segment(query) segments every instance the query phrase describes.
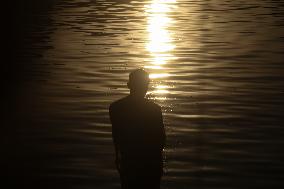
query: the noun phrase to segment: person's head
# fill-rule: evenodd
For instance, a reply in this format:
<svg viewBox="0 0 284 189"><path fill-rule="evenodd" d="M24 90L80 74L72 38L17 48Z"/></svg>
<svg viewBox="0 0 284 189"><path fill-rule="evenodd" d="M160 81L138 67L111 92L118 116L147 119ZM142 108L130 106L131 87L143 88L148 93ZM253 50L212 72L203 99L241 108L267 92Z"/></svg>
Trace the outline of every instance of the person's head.
<svg viewBox="0 0 284 189"><path fill-rule="evenodd" d="M139 97L144 97L146 94L148 89L149 81L149 74L143 69L137 69L133 71L129 74L129 80L127 84L127 85L130 90L131 95L133 95Z"/></svg>

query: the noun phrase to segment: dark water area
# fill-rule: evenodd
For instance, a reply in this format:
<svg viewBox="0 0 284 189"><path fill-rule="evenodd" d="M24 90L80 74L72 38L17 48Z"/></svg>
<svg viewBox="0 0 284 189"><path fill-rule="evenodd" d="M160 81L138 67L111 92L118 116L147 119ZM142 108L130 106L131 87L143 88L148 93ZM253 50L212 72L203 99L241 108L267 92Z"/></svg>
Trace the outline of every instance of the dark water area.
<svg viewBox="0 0 284 189"><path fill-rule="evenodd" d="M206 1L165 0L141 1L118 0L114 1L98 0L64 0L42 1L29 0L27 1L13 1L9 16L8 61L5 65L5 79L3 104L5 108L2 137L4 146L1 155L2 179L9 181L11 187L44 188L85 188L112 189L119 188L119 179L114 163L114 150L111 137L111 127L108 115L108 107L111 102L126 95L128 91L126 84L129 72L134 68L143 67L149 71L151 79L150 89L147 97L162 106L167 137L165 152L165 174L162 180L162 189L213 188L235 189L252 188L282 188L284 184L284 150L284 113L284 2L271 0L229 1L214 0Z"/></svg>

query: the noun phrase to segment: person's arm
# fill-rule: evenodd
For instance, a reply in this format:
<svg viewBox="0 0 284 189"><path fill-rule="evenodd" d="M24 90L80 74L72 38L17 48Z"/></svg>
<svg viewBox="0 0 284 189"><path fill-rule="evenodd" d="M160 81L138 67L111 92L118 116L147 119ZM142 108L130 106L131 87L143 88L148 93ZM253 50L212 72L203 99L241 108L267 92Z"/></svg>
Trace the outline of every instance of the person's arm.
<svg viewBox="0 0 284 189"><path fill-rule="evenodd" d="M161 134L161 139L160 143L161 141L160 145L161 144L160 148L162 155L161 153L162 157L162 161L164 164L165 159L165 155L163 150L165 146L166 141L166 137L165 128L164 126L162 113L161 108L159 108L158 117L159 126ZM164 170L162 165L161 171L161 175L164 175Z"/></svg>
<svg viewBox="0 0 284 189"><path fill-rule="evenodd" d="M162 112L160 107L159 110L159 118L158 122L159 120L159 124L161 131L161 149L162 151L164 147L166 142L166 137L165 128L164 126Z"/></svg>
<svg viewBox="0 0 284 189"><path fill-rule="evenodd" d="M115 120L115 115L113 115L113 111L111 107L109 109L110 120L112 125L112 137L115 149L115 164L119 172L120 170L121 155L120 150L117 138L117 130Z"/></svg>
<svg viewBox="0 0 284 189"><path fill-rule="evenodd" d="M115 144L115 164L118 171L120 171L121 159L121 155L120 151L119 146Z"/></svg>

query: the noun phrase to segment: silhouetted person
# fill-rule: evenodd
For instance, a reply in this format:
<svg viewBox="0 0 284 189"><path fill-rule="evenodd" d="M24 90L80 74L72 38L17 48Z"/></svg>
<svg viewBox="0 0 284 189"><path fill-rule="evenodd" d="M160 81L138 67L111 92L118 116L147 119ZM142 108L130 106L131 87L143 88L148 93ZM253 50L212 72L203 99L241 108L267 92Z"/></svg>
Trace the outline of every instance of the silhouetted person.
<svg viewBox="0 0 284 189"><path fill-rule="evenodd" d="M116 165L119 172L120 173L121 185L123 189L160 189L160 182L163 171L163 157L162 152L165 142L165 132L163 123L162 114L160 106L144 98L148 89L149 79L149 74L142 69L138 69L130 73L128 85L131 94L111 104L109 110L112 127L112 133L116 154Z"/></svg>

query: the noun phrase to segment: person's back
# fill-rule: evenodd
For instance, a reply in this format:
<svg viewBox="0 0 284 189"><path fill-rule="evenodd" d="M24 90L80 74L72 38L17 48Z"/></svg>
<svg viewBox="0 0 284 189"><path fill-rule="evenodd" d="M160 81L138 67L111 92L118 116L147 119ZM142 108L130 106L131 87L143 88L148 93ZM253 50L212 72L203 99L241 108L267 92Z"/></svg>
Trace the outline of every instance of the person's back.
<svg viewBox="0 0 284 189"><path fill-rule="evenodd" d="M162 152L165 141L165 134L161 110L160 106L144 98L144 96L147 90L139 91L139 96L132 91L133 87L130 87L130 95L119 100L111 104L109 109L111 122L112 122L112 130L113 138L116 150L117 161L117 165L120 173L122 186L124 188L149 188L159 188L161 175L162 175Z"/></svg>

